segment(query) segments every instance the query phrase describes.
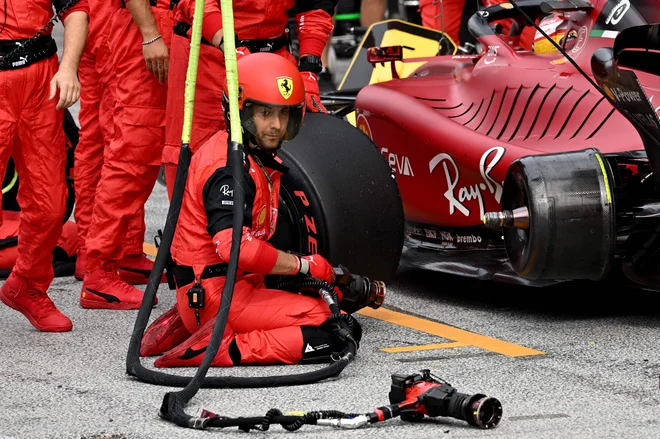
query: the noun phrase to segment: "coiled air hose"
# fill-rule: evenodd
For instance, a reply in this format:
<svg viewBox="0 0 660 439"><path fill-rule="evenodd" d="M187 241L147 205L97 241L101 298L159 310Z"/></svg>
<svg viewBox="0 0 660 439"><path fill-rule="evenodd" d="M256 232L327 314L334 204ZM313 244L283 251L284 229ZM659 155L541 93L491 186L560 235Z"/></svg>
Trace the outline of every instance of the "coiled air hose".
<svg viewBox="0 0 660 439"><path fill-rule="evenodd" d="M228 145L228 162L237 181L234 193L232 242L226 282L213 331L201 365L193 377L168 374L145 368L140 361L139 350L162 274L170 254L170 250L179 215L192 152L189 147L204 6L205 1L196 1L192 28L190 56L186 80L184 121L181 146L172 199L168 211L162 239L137 317L129 345L126 362L126 373L146 383L174 387L185 387L180 392L166 392L160 411L161 417L183 427L202 429L221 421L218 417L209 418L193 417L185 414L184 407L201 388L249 388L290 386L313 383L339 375L357 353L357 344L352 338L349 326L344 319L336 319L343 335L348 337L351 342L347 351L338 361L318 370L301 374L264 377L206 377L208 370L217 353L225 329L233 295L240 251L244 198L242 176L243 161L247 160L242 143L242 128L239 115L237 67L232 0L221 0L227 85L230 105L230 141ZM272 412L268 423L280 423L288 425L312 422L303 416L282 416ZM333 315L340 315L339 306L330 306ZM257 418L260 425L264 418Z"/></svg>

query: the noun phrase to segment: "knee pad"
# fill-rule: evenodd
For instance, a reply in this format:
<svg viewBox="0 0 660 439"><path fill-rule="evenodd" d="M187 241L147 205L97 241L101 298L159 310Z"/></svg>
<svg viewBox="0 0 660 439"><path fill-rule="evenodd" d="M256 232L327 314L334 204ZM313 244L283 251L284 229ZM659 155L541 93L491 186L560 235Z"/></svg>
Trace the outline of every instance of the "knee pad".
<svg viewBox="0 0 660 439"><path fill-rule="evenodd" d="M339 338L332 329L332 324L329 322L325 322L321 325L317 326L301 326L303 342L303 349L301 363L313 363L332 362L334 357L335 361L338 354L343 354L349 346L349 343ZM355 340L359 346L362 336L362 327L356 319L352 319L352 333Z"/></svg>
<svg viewBox="0 0 660 439"><path fill-rule="evenodd" d="M311 326L300 326L303 342L303 350L300 362L304 364L311 363L315 363L330 362L332 353L337 351L333 345L333 336L331 328L322 325L317 327Z"/></svg>

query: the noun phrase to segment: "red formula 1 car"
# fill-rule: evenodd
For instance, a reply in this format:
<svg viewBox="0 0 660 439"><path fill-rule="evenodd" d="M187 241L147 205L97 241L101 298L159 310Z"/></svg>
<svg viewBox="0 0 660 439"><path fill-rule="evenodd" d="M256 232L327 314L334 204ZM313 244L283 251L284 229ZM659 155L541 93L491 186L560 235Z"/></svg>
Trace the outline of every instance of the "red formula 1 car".
<svg viewBox="0 0 660 439"><path fill-rule="evenodd" d="M337 92L324 98L328 106L347 118L372 139L395 173L405 212L406 236L401 261L415 266L472 277L540 286L572 279L603 280L615 271L637 284L660 290L659 272L660 234L660 122L655 112L660 109L660 26L648 24L660 21L658 2L627 0L578 0L556 1L525 0L514 3L503 3L478 12L469 21L469 30L480 43L481 53L475 56L420 56L414 44L377 45L395 33L403 34L415 26L394 20L372 26ZM559 48L541 53L518 48L520 33L532 20L543 25L545 17L553 17ZM499 20L514 20L509 35L498 35L490 24ZM417 40L434 38L427 29L413 31Z"/></svg>

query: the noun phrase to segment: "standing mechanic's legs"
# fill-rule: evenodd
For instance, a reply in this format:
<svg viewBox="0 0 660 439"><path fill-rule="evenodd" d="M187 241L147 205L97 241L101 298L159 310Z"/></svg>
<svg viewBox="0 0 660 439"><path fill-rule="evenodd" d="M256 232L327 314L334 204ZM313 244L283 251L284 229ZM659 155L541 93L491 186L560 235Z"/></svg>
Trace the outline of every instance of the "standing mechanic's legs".
<svg viewBox="0 0 660 439"><path fill-rule="evenodd" d="M54 277L52 262L52 252L61 236L66 200L65 166L66 160L66 142L63 129L63 111L55 109L58 100L49 100L49 82L59 66L56 56L16 71L0 72L0 89L9 95L0 96L1 107L0 116L9 132L1 134L0 147L3 173L11 146L15 142L13 156L21 182L18 192L18 201L21 207L20 225L18 235L18 257L12 273L0 290L0 299L7 305L25 315L33 326L42 331L55 332L72 330L72 322L58 310L46 293Z"/></svg>
<svg viewBox="0 0 660 439"><path fill-rule="evenodd" d="M85 276L82 288L80 303L83 308L110 309L139 309L144 292L123 281L119 275L119 264L122 257L122 248L120 239L125 236L130 221L144 205L153 189L159 169L158 165L144 165L113 160L106 160L97 192L92 225L87 243L87 269L89 273ZM111 192L102 188L115 188Z"/></svg>
<svg viewBox="0 0 660 439"><path fill-rule="evenodd" d="M117 83L116 137L108 148L97 190L92 222L87 242L87 267L89 274L85 277L81 293L81 306L88 308L127 309L139 309L143 293L120 279L118 273L119 262L123 255L122 245L126 237L129 220L142 210L155 184L160 165L165 132L165 117L167 84L160 84L155 76L146 69L142 49L142 36L128 11L121 9L116 14L112 22L114 39L111 43L114 50L113 58ZM172 22L171 11L152 7L152 12L165 43L169 46L172 32Z"/></svg>
<svg viewBox="0 0 660 439"><path fill-rule="evenodd" d="M76 264L75 277L81 281L85 274L84 266L86 249L85 243L91 220L97 184L100 178L105 144L99 116L102 87L100 83L96 67L96 57L92 55L90 50L86 49L82 56L79 66L79 78L81 85L79 120L80 124L80 139L75 151L74 161L75 165L74 169L75 207L74 216L78 229L80 248Z"/></svg>
<svg viewBox="0 0 660 439"><path fill-rule="evenodd" d="M75 174L76 208L74 215L79 228L80 247L77 254L75 278L82 281L87 272L86 268L87 250L85 244L93 211L96 189L101 176L101 170L104 158L104 151L114 138L115 132L115 122L113 116L116 99L116 80L113 70L104 64L112 61L107 43L97 53L98 57L86 50L83 55L79 69L79 76L81 84L80 113L80 140L75 152ZM120 263L120 278L129 284L144 284L148 282L153 263L142 253L145 229L144 220L144 208L129 223L126 238L122 246L124 256Z"/></svg>
<svg viewBox="0 0 660 439"><path fill-rule="evenodd" d="M117 106L117 80L112 63L111 50L108 41L104 40L101 44L97 54L98 64L97 68L100 76L102 93L100 107L99 117L105 144L107 149L114 139L117 131L116 127L118 123L115 119L115 110ZM153 263L143 255L143 243L145 239L144 206L143 205L134 218L130 218L126 238L123 243L124 257L120 263L120 276L124 281L135 284L148 282L149 274L138 274L139 280L130 269L142 269L151 270Z"/></svg>

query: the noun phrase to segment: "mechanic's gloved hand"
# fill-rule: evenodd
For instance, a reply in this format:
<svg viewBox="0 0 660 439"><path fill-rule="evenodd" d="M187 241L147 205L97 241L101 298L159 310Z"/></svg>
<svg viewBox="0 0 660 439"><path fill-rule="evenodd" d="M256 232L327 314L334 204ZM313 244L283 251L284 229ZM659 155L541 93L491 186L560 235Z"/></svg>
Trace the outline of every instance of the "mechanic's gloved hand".
<svg viewBox="0 0 660 439"><path fill-rule="evenodd" d="M330 283L334 282L335 276L334 268L332 266L324 257L318 254L314 254L312 255L300 257L300 265L298 273L311 276L325 281Z"/></svg>
<svg viewBox="0 0 660 439"><path fill-rule="evenodd" d="M327 109L321 104L320 93L318 82L318 76L314 73L307 71L302 71L301 74L305 86L306 98L306 106L308 111L328 113Z"/></svg>

